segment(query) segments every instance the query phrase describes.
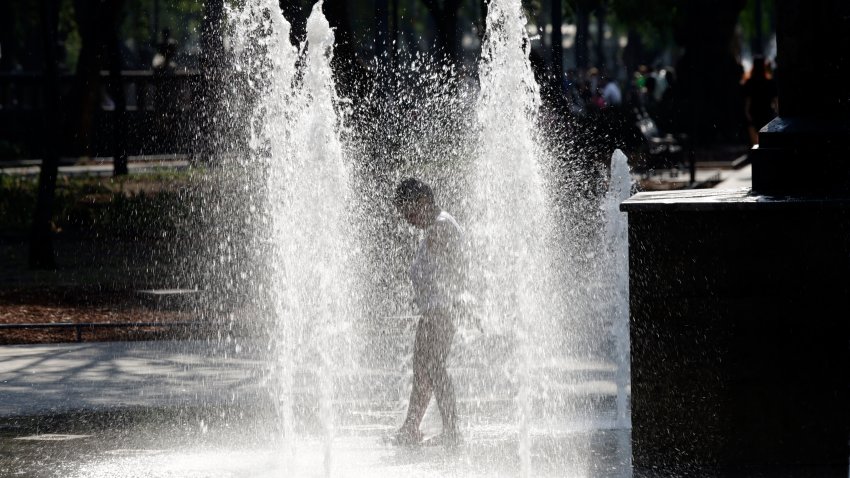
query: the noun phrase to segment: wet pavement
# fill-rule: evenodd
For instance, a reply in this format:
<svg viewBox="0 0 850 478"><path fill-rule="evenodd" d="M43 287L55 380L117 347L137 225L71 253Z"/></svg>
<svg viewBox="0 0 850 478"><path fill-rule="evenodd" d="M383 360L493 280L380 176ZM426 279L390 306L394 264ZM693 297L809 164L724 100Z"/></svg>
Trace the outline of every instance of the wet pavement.
<svg viewBox="0 0 850 478"><path fill-rule="evenodd" d="M309 374L294 377L293 411L297 423L289 441L281 429L271 370L263 347L249 344L168 341L17 346L0 347L0 476L55 477L97 477L104 476L185 477L322 476L387 476L567 476L608 477L630 476L630 430L617 427L614 405L617 388L612 379L617 367L604 361L565 359L546 372L559 376L559 386L535 395L529 427L530 459L520 459L520 428L513 391L506 384L486 389L485 383L495 381L459 357L451 369L458 391L464 443L454 451L438 447L395 447L385 440L403 419L409 375L401 369L339 370L334 375L335 386L348 392L332 400L333 420L322 420ZM439 433L439 414L432 402L422 428L427 436ZM326 439L330 428L334 439Z"/></svg>

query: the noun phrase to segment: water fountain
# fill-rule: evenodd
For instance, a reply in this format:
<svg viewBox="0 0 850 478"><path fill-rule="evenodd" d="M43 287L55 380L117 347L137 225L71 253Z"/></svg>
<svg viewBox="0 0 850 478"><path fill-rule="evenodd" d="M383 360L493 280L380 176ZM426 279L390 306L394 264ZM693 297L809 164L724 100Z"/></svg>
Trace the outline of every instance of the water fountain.
<svg viewBox="0 0 850 478"><path fill-rule="evenodd" d="M628 476L628 424L627 313L623 283L623 219L615 206L630 187L622 154L612 160L612 190L602 214L598 203L584 211L594 233L564 227L563 216L582 212L559 206L557 184L563 161L549 146L541 126L540 95L528 58L530 45L521 0L492 0L479 68L480 93L455 87L453 69L424 60L400 66L416 75L421 92L367 97L368 109L386 113L358 119L356 101L337 96L331 69L334 35L317 2L308 20L306 42L296 47L289 42L289 26L273 0L246 0L228 11L233 80L226 85L238 143L216 173L229 189L231 207L216 208L220 223L237 225L246 236L242 262L214 256L210 282L236 283L244 319L255 325L256 351L263 373L258 385L270 408L234 413L213 452L203 447L103 461L81 468L81 476L104 476L119 470L186 469L200 473L260 476L370 476L401 473L411 476ZM458 394L465 445L451 454L441 448L393 448L380 438L400 425L410 379L411 309L404 270L417 240L395 215L387 198L398 177L421 176L434 186L441 204L456 216L469 233L473 288L482 330L458 335L449 364ZM589 315L607 315L614 332L590 325L579 333L569 326ZM374 167L374 154L391 142L402 159ZM594 284L572 283L573 267L596 263L585 274ZM410 130L394 114L401 103L420 129ZM212 251L228 249L233 238L211 235ZM426 431L435 429L435 411L426 414ZM251 436L248 446L225 435ZM580 261L570 257L575 249L588 252ZM447 123L461 126L450 134ZM209 473L206 465L224 468Z"/></svg>
<svg viewBox="0 0 850 478"><path fill-rule="evenodd" d="M571 455L570 471L581 474L593 465L565 450L576 443L561 407L588 423L599 423L578 411L581 407L571 395L569 377L577 362L570 349L577 340L562 320L578 304L599 300L591 294L568 303L561 293L569 249L558 240L590 243L585 249L597 249L604 274L595 279L621 284L624 276L609 272L622 266L622 261L605 262L609 256L621 259L623 219L610 205L629 189L621 155L614 159L616 193L607 201L614 244L605 244L602 229L596 237L562 234L553 177L563 173L539 126L540 95L528 59L530 42L525 31L525 19L520 0L504 0L491 3L479 70L479 93L474 96L455 88L433 87L451 77L451 70L420 58L418 67L427 93L419 96L399 90L391 100L374 95L369 106L386 112L411 106L421 128L409 149L394 152L415 158L385 172L385 182L375 180L375 171L365 167L377 142L404 143L410 124L393 129L391 112L379 117L378 135L359 132L364 123L351 120L347 102L335 96L329 66L332 38L318 3L308 21L306 43L299 48L302 61L293 61L293 50L284 39L289 29L270 5L265 13L246 7L238 14L248 22L234 32L237 44L250 43L260 30L270 58L255 64L254 76L268 79L264 95L253 109L252 160L267 163L270 173L264 178L274 265L267 272L273 298L269 320L279 326L277 349L281 417L286 424L299 420L293 415L292 378L304 365L293 352L294 330L335 328L344 334L324 333L305 340L351 353L346 359L321 357L315 378L318 390L300 389L321 399L319 417L323 423L325 475L332 472L334 416L340 429L352 430L351 417L393 413L395 420L382 422L384 432L391 430L404 411L410 368L397 365L409 359L411 321L397 317L416 313L408 307L379 310L374 303L406 301L407 278L392 271L406 266L415 238L398 229L398 221L385 198L398 176L422 176L434 185L442 204L459 217L470 235L474 287L484 334L456 344L453 365L470 441L489 440L514 449L516 460L504 467L522 476L564 471L557 455ZM614 358L625 361L628 343L623 341L624 290L601 296L618 304L600 312L614 312L616 332ZM610 427L626 428L627 367L615 367L618 412ZM423 144L444 143L452 160L417 155ZM370 250L379 252L358 261L344 259L343 249ZM363 383L400 372L383 392ZM445 133L446 119L461 125L468 133L452 136ZM293 223L322 226L321 242L309 225L305 231L286 230ZM373 280L394 275L396 284L376 286ZM346 223L345 205L361 219ZM293 425L284 425L284 436L297 436ZM377 314L397 316L395 323L375 318ZM309 279L315 269L326 275L318 280ZM355 364L353 369L339 370L341 364ZM357 277L357 286L342 277ZM374 220L374 209L386 217Z"/></svg>
<svg viewBox="0 0 850 478"><path fill-rule="evenodd" d="M491 327L514 340L515 363L506 372L516 384L516 416L519 438L520 476L528 477L532 475L531 450L532 444L533 366L551 358L553 352L564 345L558 338L561 331L555 318L560 316L551 298L556 297L550 266L553 255L547 249L553 226L544 180L543 159L546 153L535 136L540 96L528 59L530 42L525 31L525 20L520 1L494 2L490 5L479 73L481 90L477 111L481 134L473 186L474 221L470 226L474 250L479 253L473 260L483 287L479 293L482 312ZM546 387L546 377L537 376L536 381Z"/></svg>
<svg viewBox="0 0 850 478"><path fill-rule="evenodd" d="M616 377L617 389L617 427L630 428L630 418L628 410L628 392L630 372L629 367L629 353L628 266L628 234L625 214L619 211L619 205L630 197L632 192L632 181L626 156L617 149L612 157L609 189L604 202L606 222L606 240L608 248L608 282L614 285L612 296L607 302L611 306L612 330L615 342L615 361L618 365Z"/></svg>
<svg viewBox="0 0 850 478"><path fill-rule="evenodd" d="M278 342L276 347L281 381L278 393L287 449L294 449L294 365L300 362L308 377L306 381L317 383L317 389L308 392L317 396L319 405L317 413L321 425L325 476L331 476L334 429L334 371L345 361L347 322L352 316L349 306L353 293L347 272L351 267L348 255L350 238L346 206L350 199L348 168L344 161L337 132L334 108L335 94L330 66L334 36L321 11L322 1L315 5L307 23L307 46L301 70L300 88L293 90L291 70L295 64L278 65L271 71L272 87L260 104L272 107L270 112L263 111L256 122L271 129L262 132L254 151L268 151L267 213L271 226L270 237L273 253L269 257L273 272L268 283L274 298ZM269 8L276 19L271 26L273 34L282 36L275 46L288 51L288 28L274 30L285 23L278 9ZM291 61L291 57L270 57L274 60Z"/></svg>

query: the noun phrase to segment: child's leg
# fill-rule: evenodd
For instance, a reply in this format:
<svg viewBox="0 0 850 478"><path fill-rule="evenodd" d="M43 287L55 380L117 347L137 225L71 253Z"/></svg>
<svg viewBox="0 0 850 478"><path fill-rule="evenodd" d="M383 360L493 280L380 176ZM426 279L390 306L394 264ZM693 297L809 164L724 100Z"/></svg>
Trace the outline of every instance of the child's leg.
<svg viewBox="0 0 850 478"><path fill-rule="evenodd" d="M433 333L429 328L428 320L424 317L419 320L414 344L413 367L413 383L405 421L400 432L418 435L418 429L429 404L433 389L431 378L428 373L429 360L428 355L429 348L428 343Z"/></svg>
<svg viewBox="0 0 850 478"><path fill-rule="evenodd" d="M447 370L446 363L456 329L448 316L432 317L433 325L433 332L429 350L428 372L437 403L441 414L444 435L450 438L456 437L457 431L457 413L455 393L452 380Z"/></svg>

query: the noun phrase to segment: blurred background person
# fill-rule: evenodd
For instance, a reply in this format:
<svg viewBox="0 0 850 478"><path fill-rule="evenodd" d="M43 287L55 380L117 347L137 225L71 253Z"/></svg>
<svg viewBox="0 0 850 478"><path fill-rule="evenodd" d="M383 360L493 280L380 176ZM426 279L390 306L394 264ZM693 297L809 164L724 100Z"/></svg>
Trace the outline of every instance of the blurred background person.
<svg viewBox="0 0 850 478"><path fill-rule="evenodd" d="M776 116L777 108L777 89L774 79L767 74L766 63L764 56L756 55L753 59L753 65L749 76L744 85L744 106L750 140L752 145L758 144L758 131Z"/></svg>

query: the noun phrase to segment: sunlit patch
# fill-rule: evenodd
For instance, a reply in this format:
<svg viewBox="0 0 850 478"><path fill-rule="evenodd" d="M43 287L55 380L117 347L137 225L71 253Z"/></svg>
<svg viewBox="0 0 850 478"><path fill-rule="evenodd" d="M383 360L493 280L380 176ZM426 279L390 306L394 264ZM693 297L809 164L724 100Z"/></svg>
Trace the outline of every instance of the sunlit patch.
<svg viewBox="0 0 850 478"><path fill-rule="evenodd" d="M165 450L149 449L115 449L113 450L109 450L104 452L105 455L123 456L127 457L140 456L146 456L159 455L167 452Z"/></svg>
<svg viewBox="0 0 850 478"><path fill-rule="evenodd" d="M84 435L62 434L37 434L39 435L34 435L22 437L18 437L14 438L15 440L38 441L65 441L86 438L90 437L92 435Z"/></svg>

